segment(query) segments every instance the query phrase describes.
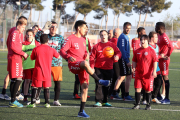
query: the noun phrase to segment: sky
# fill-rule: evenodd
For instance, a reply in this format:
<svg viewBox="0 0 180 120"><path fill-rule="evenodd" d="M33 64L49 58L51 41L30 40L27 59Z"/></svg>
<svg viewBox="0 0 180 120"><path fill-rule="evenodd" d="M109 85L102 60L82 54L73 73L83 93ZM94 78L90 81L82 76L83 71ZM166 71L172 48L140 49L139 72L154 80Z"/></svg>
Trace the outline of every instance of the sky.
<svg viewBox="0 0 180 120"><path fill-rule="evenodd" d="M168 13L174 16L177 14L179 14L180 8L180 0L165 0L167 1L171 1L173 3L169 9L167 10L165 10L160 13L153 13L153 17L150 17L150 15L148 15L147 20L147 22L154 22L163 21L163 20ZM47 0L41 4L44 6L45 6L45 8L42 12L42 19L41 21L45 22L51 18L51 13L53 17L55 15L54 11L51 11L50 7L53 5L52 0ZM138 24L137 23L139 19L139 15L133 12L133 15L129 16L131 17L128 17L122 14L120 16L120 21L119 25L122 26L124 22L132 22L130 23L134 26ZM96 13L92 11L87 15L86 20L87 23L94 23L99 24L100 22L100 21L93 18L93 17ZM68 4L67 3L66 12L67 13L72 15L76 12L72 9L74 9L74 4L72 3ZM112 10L109 10L108 13L109 18L108 21L108 26L113 26L113 22L114 16ZM33 16L32 15L33 20L37 21L39 13L39 12L36 11L36 12L33 11ZM78 20L83 20L83 15L80 14L78 17ZM144 21L145 15L142 15L141 20L142 21ZM105 25L105 20L103 20L103 25ZM35 13L35 16L34 14Z"/></svg>

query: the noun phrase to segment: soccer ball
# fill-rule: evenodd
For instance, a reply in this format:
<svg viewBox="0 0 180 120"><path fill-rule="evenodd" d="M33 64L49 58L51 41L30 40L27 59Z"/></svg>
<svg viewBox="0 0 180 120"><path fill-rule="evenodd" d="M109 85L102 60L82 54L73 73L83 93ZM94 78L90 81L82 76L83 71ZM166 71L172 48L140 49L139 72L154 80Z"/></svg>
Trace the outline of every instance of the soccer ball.
<svg viewBox="0 0 180 120"><path fill-rule="evenodd" d="M108 46L104 48L103 51L103 55L108 58L111 58L114 54L114 49L112 47Z"/></svg>

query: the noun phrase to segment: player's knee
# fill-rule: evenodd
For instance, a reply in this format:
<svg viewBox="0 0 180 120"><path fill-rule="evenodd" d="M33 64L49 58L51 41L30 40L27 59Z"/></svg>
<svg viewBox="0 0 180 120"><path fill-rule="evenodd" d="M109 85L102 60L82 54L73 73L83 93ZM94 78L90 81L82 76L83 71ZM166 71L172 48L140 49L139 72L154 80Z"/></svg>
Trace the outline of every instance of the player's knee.
<svg viewBox="0 0 180 120"><path fill-rule="evenodd" d="M166 75L164 76L163 77L164 80L169 80L168 75Z"/></svg>
<svg viewBox="0 0 180 120"><path fill-rule="evenodd" d="M86 68L89 67L89 63L86 61L84 61L84 65Z"/></svg>

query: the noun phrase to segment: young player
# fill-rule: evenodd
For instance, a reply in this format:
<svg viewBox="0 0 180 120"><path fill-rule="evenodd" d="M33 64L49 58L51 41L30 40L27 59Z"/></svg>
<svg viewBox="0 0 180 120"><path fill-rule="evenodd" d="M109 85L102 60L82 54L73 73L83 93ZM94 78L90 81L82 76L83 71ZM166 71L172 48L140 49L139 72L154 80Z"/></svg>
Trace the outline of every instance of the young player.
<svg viewBox="0 0 180 120"><path fill-rule="evenodd" d="M113 37L113 30L108 30L108 41L112 41L111 40Z"/></svg>
<svg viewBox="0 0 180 120"><path fill-rule="evenodd" d="M60 58L60 56L55 49L48 46L48 35L46 34L42 34L40 38L41 45L37 47L34 48L31 55L31 60L35 60L35 67L33 73L32 81L32 85L33 89L32 88L31 104L30 104L26 107L36 107L35 103L36 101L36 96L37 90L38 88L43 86L44 88L45 106L46 107L50 107L49 100L49 87L51 87L51 64L53 57Z"/></svg>
<svg viewBox="0 0 180 120"><path fill-rule="evenodd" d="M168 76L169 72L169 66L170 60L170 56L173 50L173 47L171 42L165 32L166 28L165 30L165 24L162 22L157 22L156 25L155 30L158 34L158 40L159 38L157 45L158 43L159 49L159 54L162 56L166 56L163 58L159 59L159 65L162 76L165 83L165 99L160 102L163 104L170 104L169 95L169 91L170 85Z"/></svg>
<svg viewBox="0 0 180 120"><path fill-rule="evenodd" d="M6 90L8 86L10 78L9 80L9 73L8 73L5 78L4 81L3 89L2 90L2 94L0 94L0 98L3 99L7 100L11 100L11 98L6 94ZM6 43L8 46L8 41L11 34L15 29L16 31L16 27L14 27L10 29L8 34L7 43ZM22 21L26 23L27 25L27 18L23 16L20 16L18 19L18 21ZM23 100L23 98L21 94L20 94L15 98Z"/></svg>
<svg viewBox="0 0 180 120"><path fill-rule="evenodd" d="M162 84L162 78L158 62L157 63L157 68L156 73L157 71L157 76L158 77L154 78L154 88L152 92L152 102L159 103L157 104L161 103L157 98L158 93ZM149 46L154 49L158 57L159 58L160 58L159 53L159 48L157 44L158 38L157 33L155 32L150 32L149 35Z"/></svg>
<svg viewBox="0 0 180 120"><path fill-rule="evenodd" d="M146 94L146 98L147 104L145 110L150 110L151 108L150 101L151 103L151 91L153 91L153 81L157 76L156 72L157 66L158 57L157 56L155 52L152 48L148 46L148 36L146 35L142 35L140 39L141 43L141 48L137 49L134 53L133 60L133 67L132 71L137 73L136 74L134 83L135 91L135 106L131 109L138 109L140 108L140 104L141 92L142 88L145 90Z"/></svg>
<svg viewBox="0 0 180 120"><path fill-rule="evenodd" d="M104 79L108 79L112 80L113 78L113 65L114 61L118 62L119 58L121 58L121 53L115 44L111 42L108 42L108 32L105 30L101 30L100 33L101 42L98 43L94 46L93 47L90 57L90 64L91 68L95 69L95 72L99 78ZM106 87L101 85L96 81L95 80L96 85L95 94L95 99L96 105L95 103L94 107L99 107L104 106L111 107L112 105L108 103L107 99L108 97L108 93L109 87ZM113 48L114 50L114 56L110 58L105 58L102 52L105 47L106 47L109 46Z"/></svg>
<svg viewBox="0 0 180 120"><path fill-rule="evenodd" d="M48 35L49 41L48 40L48 45L53 48L59 53L61 48L64 43L64 38L60 35L56 34L57 30L57 23L53 21L51 22L48 21L45 25L44 28L40 31L38 31L35 37L35 38L38 42L40 39L39 39L42 33L44 33L48 28L50 32ZM58 59L54 57L52 61L51 69L51 73L53 77L54 85L55 85L54 88L55 95L54 96L54 100L53 104L56 106L61 106L60 102L59 101L60 92L61 84L60 84L62 80L62 57L61 57ZM39 87L37 95L38 94L39 96L41 89L41 87L40 89ZM39 97L38 95L37 97L37 101L41 101L38 99Z"/></svg>
<svg viewBox="0 0 180 120"><path fill-rule="evenodd" d="M27 59L23 61L23 78L25 82L24 83L24 102L27 103L28 103L27 96L28 98L28 95L29 85L32 79L33 70L34 70L35 63L34 59L33 62L30 58L30 57L27 58ZM26 32L26 38L24 42L23 41L22 51L26 52L29 56L30 56L32 52L32 51L35 47L40 45L40 43L36 41L35 42L34 33L32 29L28 29Z"/></svg>
<svg viewBox="0 0 180 120"><path fill-rule="evenodd" d="M9 104L10 107L22 107L24 106L17 101L16 100L16 94L20 85L22 81L23 72L22 63L22 57L24 57L26 59L28 56L28 54L24 53L22 50L23 35L22 35L24 31L26 26L26 22L20 21L19 20L16 24L16 28L18 28L13 32L12 33L7 41L8 51L8 68L9 76L11 80L10 88L11 96L11 102Z"/></svg>
<svg viewBox="0 0 180 120"><path fill-rule="evenodd" d="M109 86L110 82L109 80L102 80L99 78L97 76L94 71L89 65L89 63L84 59L87 57L86 44L84 38L81 36L84 36L86 32L87 27L86 26L86 22L79 20L80 21L76 21L75 26L76 33L74 34L73 34L67 38L61 50L60 49L60 54L64 59L68 60L68 66L70 71L75 74L78 74L81 86L81 101L80 110L78 114L78 118L79 117L89 118L89 115L86 114L84 110L85 105L87 98L88 87L89 81L89 74L97 81L101 84L105 86Z"/></svg>
<svg viewBox="0 0 180 120"><path fill-rule="evenodd" d="M79 78L77 74L75 74L75 78L74 89L73 98L76 99L80 99L81 98L78 94L80 83ZM88 53L87 55L88 55L86 59L86 61L89 61L89 53L91 53L91 52L92 47L91 47L88 37L87 39L88 27L86 24L87 30L86 28L86 32L84 38L86 41L86 49ZM87 98L90 98L90 96L87 96ZM81 88L80 89L81 91Z"/></svg>
<svg viewBox="0 0 180 120"><path fill-rule="evenodd" d="M125 78L126 76L125 87L125 92L124 101L134 101L129 94L129 90L131 79L132 76L130 75L132 74L131 71L130 54L130 47L128 34L130 33L131 27L131 23L127 22L125 22L123 26L123 33L119 36L117 46L120 50L122 54L122 58L117 62L119 62L120 74L119 78L116 81L115 86L113 92L114 97L117 93L117 91L122 82Z"/></svg>

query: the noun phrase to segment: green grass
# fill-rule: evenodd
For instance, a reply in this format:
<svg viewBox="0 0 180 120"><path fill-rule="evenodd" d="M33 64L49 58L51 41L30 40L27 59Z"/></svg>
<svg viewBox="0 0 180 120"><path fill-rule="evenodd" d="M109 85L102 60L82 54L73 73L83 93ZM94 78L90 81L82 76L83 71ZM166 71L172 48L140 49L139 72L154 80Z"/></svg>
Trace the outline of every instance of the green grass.
<svg viewBox="0 0 180 120"><path fill-rule="evenodd" d="M100 120L103 119L107 120L112 119L132 120L139 119L144 119L148 120L157 119L162 119L166 120L171 119L179 119L180 115L180 82L179 83L180 73L180 53L173 53L171 56L170 70L169 78L170 80L170 95L171 105L162 105L152 104L152 109L154 110L148 111L144 110L145 106L141 105L141 110L131 110L134 102L115 101L109 100L109 103L113 105L114 108L91 108L95 102L94 103L95 95L94 91L95 87L94 81L92 78L90 79L89 92L88 94L91 96L87 101L85 110L88 115L90 115L90 119ZM80 119L76 117L79 110L80 100L76 100L72 99L73 90L74 84L74 75L68 69L67 64L64 60L63 75L63 80L61 84L60 103L63 105L60 107L43 108L44 104L43 91L41 94L41 103L38 107L34 108L11 108L5 107L8 105L9 101L0 100L0 119L3 120L21 119L32 120L38 120L42 119L47 120L54 120L63 119L67 120L72 119ZM7 73L7 52L0 52L0 93L3 86L3 82L5 77ZM53 86L50 89L50 102L52 106L53 99L54 95ZM130 90L130 95L134 96L134 85L133 87L134 80L132 79ZM9 86L6 94L10 95L9 90ZM169 111L171 110L179 110L179 111Z"/></svg>

